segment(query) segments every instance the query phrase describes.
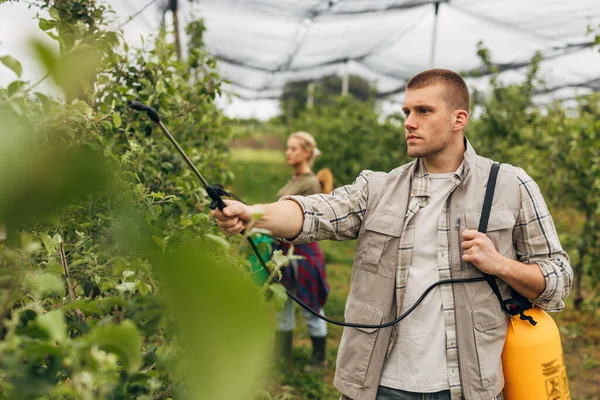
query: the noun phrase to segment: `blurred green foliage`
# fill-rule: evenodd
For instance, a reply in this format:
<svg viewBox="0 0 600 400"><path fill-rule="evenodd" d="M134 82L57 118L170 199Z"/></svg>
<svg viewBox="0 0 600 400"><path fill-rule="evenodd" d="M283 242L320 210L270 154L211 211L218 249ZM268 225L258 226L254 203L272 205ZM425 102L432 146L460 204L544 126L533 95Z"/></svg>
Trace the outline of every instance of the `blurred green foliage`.
<svg viewBox="0 0 600 400"><path fill-rule="evenodd" d="M50 19L40 19L40 28L56 41L58 50L37 41L31 47L62 95L57 100L35 91L36 85L20 80L23 68L15 58L2 55L0 67L12 70L18 79L0 90L0 225L6 225L7 239L0 243L0 398L17 399L242 398L252 387L266 356L273 323L271 310L265 306L263 295L242 271L248 262L227 253L228 242L219 237L208 212L209 201L202 187L155 125L145 115L126 108L128 100L139 100L156 108L184 150L211 183L227 184L231 179L228 145L230 133L213 101L220 91L221 78L215 71L215 61L202 46L203 22L195 20L186 30L194 46L187 61L178 61L164 31L141 49L130 49L118 34L107 29L110 11L90 0L50 0L37 3L49 11ZM237 384L226 384L233 373Z"/></svg>

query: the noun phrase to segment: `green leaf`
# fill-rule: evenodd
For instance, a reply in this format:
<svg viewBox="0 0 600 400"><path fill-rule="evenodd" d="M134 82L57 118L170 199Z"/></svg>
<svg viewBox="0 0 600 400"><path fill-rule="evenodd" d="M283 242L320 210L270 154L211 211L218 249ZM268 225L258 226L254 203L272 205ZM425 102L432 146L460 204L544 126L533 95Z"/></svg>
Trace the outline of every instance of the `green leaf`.
<svg viewBox="0 0 600 400"><path fill-rule="evenodd" d="M60 20L60 16L58 8L52 7L49 12L50 16L56 20Z"/></svg>
<svg viewBox="0 0 600 400"><path fill-rule="evenodd" d="M118 306L123 307L127 307L129 303L125 300L119 297L107 297L96 301L97 304L104 310L108 312L110 312L113 307ZM115 285L111 285L111 289L113 286Z"/></svg>
<svg viewBox="0 0 600 400"><path fill-rule="evenodd" d="M121 117L119 113L115 113L112 115L112 119L114 124L117 128L121 126L122 122Z"/></svg>
<svg viewBox="0 0 600 400"><path fill-rule="evenodd" d="M91 314L102 315L103 311L101 307L95 302L81 299L67 304L62 308L66 311L79 309L86 314Z"/></svg>
<svg viewBox="0 0 600 400"><path fill-rule="evenodd" d="M67 331L65 322L65 318L62 310L58 309L49 312L45 314L38 316L37 321L38 326L48 334L51 339L60 342L66 340L67 336Z"/></svg>
<svg viewBox="0 0 600 400"><path fill-rule="evenodd" d="M154 235L153 234L152 239L161 249L165 249L167 245L167 240Z"/></svg>
<svg viewBox="0 0 600 400"><path fill-rule="evenodd" d="M26 82L24 82L20 80L16 80L18 81L14 81L8 85L7 91L9 96L12 96L17 92L22 89L25 83Z"/></svg>
<svg viewBox="0 0 600 400"><path fill-rule="evenodd" d="M37 58L41 63L44 67L46 71L50 73L56 78L56 71L58 63L58 57L52 49L45 43L41 41L37 40L33 42L33 49L35 54Z"/></svg>
<svg viewBox="0 0 600 400"><path fill-rule="evenodd" d="M214 243L219 245L220 246L225 249L227 249L230 247L230 243L227 240L220 236L212 234L211 235L210 233L205 235L206 238L210 240Z"/></svg>
<svg viewBox="0 0 600 400"><path fill-rule="evenodd" d="M40 238L49 255L53 255L56 251L56 249L58 245L57 241L56 241L45 232L40 232L39 235Z"/></svg>
<svg viewBox="0 0 600 400"><path fill-rule="evenodd" d="M46 31L47 31L54 28L56 25L56 21L51 21L41 18L39 20L39 26L41 30Z"/></svg>
<svg viewBox="0 0 600 400"><path fill-rule="evenodd" d="M116 354L119 358L125 370L130 374L138 371L142 361L141 350L142 341L138 330L134 323L129 320L125 320L121 325L108 325L98 326L91 332L89 336L92 343L97 345L103 350Z"/></svg>
<svg viewBox="0 0 600 400"><path fill-rule="evenodd" d="M44 271L47 273L51 273L53 274L62 276L64 273L64 271L63 266L56 262L52 262Z"/></svg>
<svg viewBox="0 0 600 400"><path fill-rule="evenodd" d="M81 100L77 100L72 103L74 108L78 110L84 115L89 118L90 117L92 117L93 113L93 109L85 102Z"/></svg>
<svg viewBox="0 0 600 400"><path fill-rule="evenodd" d="M151 287L147 284L141 281L139 281L136 283L136 287L139 293L143 296L151 292Z"/></svg>
<svg viewBox="0 0 600 400"><path fill-rule="evenodd" d="M278 268L288 266L290 261L289 257L285 256L281 250L278 250L274 251L272 256L272 260Z"/></svg>
<svg viewBox="0 0 600 400"><path fill-rule="evenodd" d="M22 66L19 61L12 57L13 56L6 55L1 57L0 58L0 62L4 63L3 64L14 72L20 78L22 74Z"/></svg>
<svg viewBox="0 0 600 400"><path fill-rule="evenodd" d="M153 192L149 194L149 196L155 199L157 199L161 200L165 198L165 194L161 192Z"/></svg>
<svg viewBox="0 0 600 400"><path fill-rule="evenodd" d="M35 96L40 100L45 111L49 111L51 106L51 100L44 94L39 92L35 92Z"/></svg>
<svg viewBox="0 0 600 400"><path fill-rule="evenodd" d="M58 357L62 357L64 350L61 346L57 346L47 342L34 341L27 344L26 348L22 349L29 360L33 358L42 360L47 358L50 355Z"/></svg>
<svg viewBox="0 0 600 400"><path fill-rule="evenodd" d="M62 279L53 274L47 273L29 273L25 277L23 282L26 288L39 300L51 293L62 294L64 293L65 287Z"/></svg>
<svg viewBox="0 0 600 400"><path fill-rule="evenodd" d="M269 332L273 329L272 307L265 304L260 288L236 267L223 260L214 260L216 253L206 240L203 244L196 243L172 244L164 255L157 254L151 261L161 278L161 283L165 288L165 298L178 327L178 338L184 351L182 359L186 364L188 380L195 398L213 398L234 399L245 398L255 383L269 345ZM232 376L236 376L236 385L227 385L227 380ZM210 368L201 367L207 360L212 360Z"/></svg>
<svg viewBox="0 0 600 400"><path fill-rule="evenodd" d="M283 310L288 299L288 297L284 286L278 283L274 283L269 285L269 289L272 291L274 303L278 311Z"/></svg>
<svg viewBox="0 0 600 400"><path fill-rule="evenodd" d="M109 121L105 120L104 120L100 122L100 123L104 129L108 132L111 132L113 128L113 126Z"/></svg>
<svg viewBox="0 0 600 400"><path fill-rule="evenodd" d="M123 272L127 270L134 271L141 271L146 273L150 273L150 268L142 262L136 261L129 262L122 257L115 257L108 260L107 263L113 265L113 273L116 275L122 275Z"/></svg>

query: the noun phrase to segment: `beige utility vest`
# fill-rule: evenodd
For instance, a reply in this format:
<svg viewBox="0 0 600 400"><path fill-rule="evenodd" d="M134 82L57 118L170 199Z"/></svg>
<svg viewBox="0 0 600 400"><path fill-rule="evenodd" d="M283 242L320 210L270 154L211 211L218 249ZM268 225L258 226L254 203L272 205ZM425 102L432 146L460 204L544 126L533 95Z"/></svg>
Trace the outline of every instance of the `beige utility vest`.
<svg viewBox="0 0 600 400"><path fill-rule="evenodd" d="M363 324L379 324L393 320L397 315L395 280L398 263L400 240L409 221L405 218L410 197L412 177L417 163L412 162L387 173L374 172L368 176L368 196L365 216L359 232L350 290L345 309L345 321ZM504 383L501 361L501 355L505 340L509 316L501 310L499 303L486 281L453 284L459 365L463 397L467 400L491 400L502 390ZM391 347L395 327L380 329L344 328L339 348L334 385L346 396L355 400L375 400L385 358ZM470 264L461 261L460 250L462 229L477 229L492 160L478 156L469 145L465 155L466 176L448 197L449 255L452 278L482 277L482 273ZM515 258L512 234L521 206L519 184L515 168L507 164L502 164L498 177L487 234L499 252L506 257ZM510 298L510 289L503 281L497 279L503 298ZM453 230L458 217L463 221L461 230Z"/></svg>

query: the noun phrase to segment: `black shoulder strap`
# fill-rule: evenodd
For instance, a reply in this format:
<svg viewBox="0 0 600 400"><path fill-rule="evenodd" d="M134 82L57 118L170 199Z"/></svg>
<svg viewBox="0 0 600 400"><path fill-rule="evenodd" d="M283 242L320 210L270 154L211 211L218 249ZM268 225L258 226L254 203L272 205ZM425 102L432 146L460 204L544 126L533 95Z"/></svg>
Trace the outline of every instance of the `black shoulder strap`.
<svg viewBox="0 0 600 400"><path fill-rule="evenodd" d="M532 317L526 315L522 312L532 307L531 303L526 298L515 291L511 288L512 299L503 300L495 276L483 273L484 277L499 301L501 309L511 315L520 314L521 320L527 320L533 325L537 324ZM482 233L486 233L490 215L493 200L497 177L500 166L498 163L493 163L491 169L486 189L481 217L479 223L478 231Z"/></svg>
<svg viewBox="0 0 600 400"><path fill-rule="evenodd" d="M478 231L482 233L486 233L490 215L494 194L498 172L500 167L498 163L493 163L491 169L487 184L484 200L482 212L479 223ZM498 299L501 307L503 311L509 312L505 305L498 287L495 276L484 273L483 274L487 282Z"/></svg>
<svg viewBox="0 0 600 400"><path fill-rule="evenodd" d="M482 233L486 233L491 210L492 203L494 195L496 182L499 169L500 165L497 163L493 163L491 169L486 189L483 206L482 212L479 224L478 231Z"/></svg>

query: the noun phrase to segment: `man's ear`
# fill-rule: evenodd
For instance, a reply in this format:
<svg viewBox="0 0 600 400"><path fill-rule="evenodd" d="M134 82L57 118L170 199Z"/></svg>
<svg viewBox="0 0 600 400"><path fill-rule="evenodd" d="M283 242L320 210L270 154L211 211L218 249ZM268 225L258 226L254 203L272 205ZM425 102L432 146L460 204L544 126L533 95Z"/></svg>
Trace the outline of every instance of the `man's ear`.
<svg viewBox="0 0 600 400"><path fill-rule="evenodd" d="M464 130L468 122L469 118L469 117L468 113L464 110L456 110L455 112L454 125L453 127L455 131Z"/></svg>

